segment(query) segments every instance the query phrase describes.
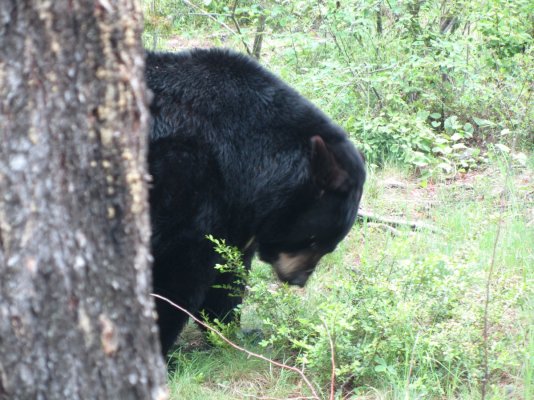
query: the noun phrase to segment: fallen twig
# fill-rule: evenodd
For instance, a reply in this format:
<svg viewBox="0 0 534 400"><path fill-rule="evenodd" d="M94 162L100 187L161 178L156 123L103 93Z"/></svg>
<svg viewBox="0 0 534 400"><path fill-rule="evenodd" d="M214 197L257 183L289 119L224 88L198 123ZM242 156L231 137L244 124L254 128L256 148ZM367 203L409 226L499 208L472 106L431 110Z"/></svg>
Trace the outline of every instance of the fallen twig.
<svg viewBox="0 0 534 400"><path fill-rule="evenodd" d="M406 220L396 218L379 216L373 213L361 210L358 210L358 217L370 221L377 222L383 224L397 226L407 226L414 230L428 230L435 233L443 232L440 229L432 225L423 222Z"/></svg>
<svg viewBox="0 0 534 400"><path fill-rule="evenodd" d="M331 357L331 368L330 391L330 395L329 400L335 400L335 385L336 375L335 352L335 347L334 342L330 333L328 329L328 327L325 321L323 320L322 322L328 337L330 347Z"/></svg>
<svg viewBox="0 0 534 400"><path fill-rule="evenodd" d="M384 223L368 222L367 226L371 227L375 227L383 230L390 233L394 236L402 236L402 232L395 228L390 225L388 225ZM413 232L409 232L412 233L413 235Z"/></svg>
<svg viewBox="0 0 534 400"><path fill-rule="evenodd" d="M217 330L199 319L187 310L168 299L160 295L151 292L151 296L152 296L166 302L186 314L198 324L211 331L232 347L251 356L265 361L271 364L284 369L292 371L298 374L308 387L313 395L310 399L321 400L312 384L300 369L277 362L262 355L250 351L237 345L228 339L221 333Z"/></svg>

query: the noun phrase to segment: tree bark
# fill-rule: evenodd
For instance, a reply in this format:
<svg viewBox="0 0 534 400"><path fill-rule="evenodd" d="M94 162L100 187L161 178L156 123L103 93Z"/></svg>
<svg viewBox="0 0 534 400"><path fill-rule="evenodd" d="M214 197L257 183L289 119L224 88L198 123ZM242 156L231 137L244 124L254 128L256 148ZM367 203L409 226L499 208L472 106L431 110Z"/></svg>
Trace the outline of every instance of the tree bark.
<svg viewBox="0 0 534 400"><path fill-rule="evenodd" d="M156 332L149 266L149 228L145 166L147 115L143 68L143 51L140 43L141 13L133 0L74 0L68 1L2 0L0 8L0 399L166 399L164 368Z"/></svg>
<svg viewBox="0 0 534 400"><path fill-rule="evenodd" d="M253 45L252 55L258 60L260 61L263 38L265 32L266 20L266 16L263 14L259 16L259 17L257 25L257 28L254 40Z"/></svg>

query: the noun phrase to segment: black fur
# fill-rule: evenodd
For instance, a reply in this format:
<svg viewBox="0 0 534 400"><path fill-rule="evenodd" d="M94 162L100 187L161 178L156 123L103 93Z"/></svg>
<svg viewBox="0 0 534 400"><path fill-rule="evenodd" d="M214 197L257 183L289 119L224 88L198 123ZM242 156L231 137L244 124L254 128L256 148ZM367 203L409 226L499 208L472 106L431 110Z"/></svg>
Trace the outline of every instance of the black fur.
<svg viewBox="0 0 534 400"><path fill-rule="evenodd" d="M175 54L147 53L146 81L154 96L151 106L152 120L149 150L149 167L153 180L150 196L152 228L152 250L154 257L154 291L173 300L194 313L206 308L210 316L222 318L242 299L227 296L225 290L212 288L214 284L234 279L228 274L222 274L212 268L220 259L213 250L213 244L204 237L209 233L245 251L245 263L248 268L256 248L262 260L272 263L281 280L303 286L321 256L331 251L348 232L354 221L365 178L363 159L342 130L309 102L250 58L227 50L204 50L198 49ZM158 300L157 307L162 348L166 354L187 320L184 314Z"/></svg>

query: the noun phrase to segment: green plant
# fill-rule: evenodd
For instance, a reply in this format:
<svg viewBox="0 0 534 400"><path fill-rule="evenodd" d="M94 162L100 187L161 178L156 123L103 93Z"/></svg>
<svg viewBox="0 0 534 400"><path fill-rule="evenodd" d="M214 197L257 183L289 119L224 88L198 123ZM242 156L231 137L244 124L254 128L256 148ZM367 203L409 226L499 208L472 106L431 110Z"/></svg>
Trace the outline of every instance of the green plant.
<svg viewBox="0 0 534 400"><path fill-rule="evenodd" d="M235 296L242 297L244 294L245 283L248 276L248 272L243 262L241 253L238 248L227 245L225 239L217 239L211 235L207 235L206 238L213 243L215 252L219 254L224 261L224 264L216 264L214 267L220 274L233 274L234 280L231 284L219 285L214 285L214 287L227 290L230 296Z"/></svg>

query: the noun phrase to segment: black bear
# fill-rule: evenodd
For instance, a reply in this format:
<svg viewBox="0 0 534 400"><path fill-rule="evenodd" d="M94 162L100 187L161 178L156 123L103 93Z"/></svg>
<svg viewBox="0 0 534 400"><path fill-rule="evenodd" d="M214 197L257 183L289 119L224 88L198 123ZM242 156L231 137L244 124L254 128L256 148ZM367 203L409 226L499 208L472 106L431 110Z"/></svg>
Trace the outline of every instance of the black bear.
<svg viewBox="0 0 534 400"><path fill-rule="evenodd" d="M149 170L153 180L150 192L150 213L152 226L153 278L155 292L170 299L194 313L205 310L209 316L223 319L242 300L213 285L233 282L233 276L215 270L214 265L221 262L206 234L221 238L243 251L245 264L248 269L254 253L273 266L280 280L289 284L303 286L323 255L333 250L353 226L365 179L364 160L341 128L333 123L319 110L295 91L249 57L224 49L196 49L177 53L147 53L146 79L153 96L150 108L152 116L149 141ZM167 353L187 320L187 316L162 301L156 300L162 352Z"/></svg>

